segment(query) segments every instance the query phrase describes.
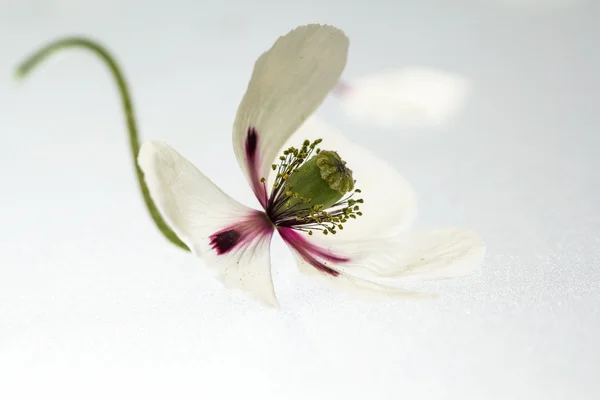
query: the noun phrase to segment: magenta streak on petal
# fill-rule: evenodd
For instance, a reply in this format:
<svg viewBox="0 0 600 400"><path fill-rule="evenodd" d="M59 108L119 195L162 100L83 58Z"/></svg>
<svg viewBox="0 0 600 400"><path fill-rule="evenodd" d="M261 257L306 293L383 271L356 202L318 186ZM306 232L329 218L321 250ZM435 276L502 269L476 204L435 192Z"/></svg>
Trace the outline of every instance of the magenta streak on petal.
<svg viewBox="0 0 600 400"><path fill-rule="evenodd" d="M215 233L210 236L210 245L215 250L218 255L225 255L233 249L242 247L253 241L258 237L264 237L272 235L274 229L263 212L257 211L252 211L249 215L238 222L224 228Z"/></svg>
<svg viewBox="0 0 600 400"><path fill-rule="evenodd" d="M324 264L324 261L328 261L334 263L344 263L350 261L350 259L336 255L308 241L298 232L291 228L279 227L278 230L283 240L295 250L307 262L319 270L332 276L338 276L339 272L331 268Z"/></svg>
<svg viewBox="0 0 600 400"><path fill-rule="evenodd" d="M251 126L248 129L245 144L246 157L245 158L251 182L252 189L262 206L266 209L267 201L267 196L265 184L260 182L261 178L259 168L259 135L255 128Z"/></svg>

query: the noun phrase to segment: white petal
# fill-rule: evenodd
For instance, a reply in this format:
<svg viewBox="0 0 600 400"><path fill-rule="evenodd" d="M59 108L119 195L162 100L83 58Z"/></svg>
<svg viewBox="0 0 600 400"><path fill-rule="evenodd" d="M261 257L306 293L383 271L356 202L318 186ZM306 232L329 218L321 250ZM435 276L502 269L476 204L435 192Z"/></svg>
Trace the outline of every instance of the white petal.
<svg viewBox="0 0 600 400"><path fill-rule="evenodd" d="M416 194L407 180L403 178L395 168L384 160L377 157L367 149L351 142L342 134L334 128L314 115L296 132L284 146L286 148L293 146L299 147L305 139L312 140L319 138L324 139L319 148L337 151L341 158L347 162L347 166L353 171L353 176L356 181L356 187L361 189L362 193L356 198L361 198L365 201L361 206L363 216L346 223L340 235L347 239L395 234L409 227L417 215L417 203ZM269 176L269 188L274 180L274 173Z"/></svg>
<svg viewBox="0 0 600 400"><path fill-rule="evenodd" d="M370 280L357 277L341 270L339 275L334 277L315 269L313 265L304 260L300 254L292 248L291 249L297 260L299 271L303 274L331 288L341 292L345 292L365 298L378 297L382 296L395 297L428 298L437 297L433 294L413 291L402 288L380 283Z"/></svg>
<svg viewBox="0 0 600 400"><path fill-rule="evenodd" d="M443 123L460 110L466 99L468 92L468 81L461 76L436 69L415 67L408 67L397 71L392 71L369 76L348 84L341 84L334 92L340 96L347 114L360 121L371 123L384 127L401 126L429 126Z"/></svg>
<svg viewBox="0 0 600 400"><path fill-rule="evenodd" d="M283 144L304 121L322 102L330 91L337 83L346 63L349 42L343 32L335 27L323 25L307 25L296 28L286 35L279 38L270 50L261 55L255 64L253 73L246 92L238 109L233 130L233 146L238 161L260 202L264 206L266 202L264 187L260 182L260 178L267 177L272 163Z"/></svg>
<svg viewBox="0 0 600 400"><path fill-rule="evenodd" d="M351 260L341 265L340 270L377 278L384 282L403 282L455 278L469 275L480 268L485 252L485 244L479 235L471 231L452 229L441 229L428 231L404 233L390 238L369 240L337 241L334 246L330 246L330 251L339 252Z"/></svg>
<svg viewBox="0 0 600 400"><path fill-rule="evenodd" d="M386 294L408 294L399 285L409 282L460 277L470 274L479 268L485 253L485 245L479 236L473 232L450 229L415 233L405 233L392 238L367 240L337 241L334 245L288 229L279 229L282 237L300 259L299 264L301 272L324 280L338 286L342 284L344 288L360 288L361 290L380 291Z"/></svg>
<svg viewBox="0 0 600 400"><path fill-rule="evenodd" d="M270 305L277 306L271 275L269 252L273 229L263 213L243 206L222 191L185 158L165 143L156 141L143 143L138 158L138 162L142 170L152 198L170 227L195 255L202 257L209 268L227 287L239 289Z"/></svg>

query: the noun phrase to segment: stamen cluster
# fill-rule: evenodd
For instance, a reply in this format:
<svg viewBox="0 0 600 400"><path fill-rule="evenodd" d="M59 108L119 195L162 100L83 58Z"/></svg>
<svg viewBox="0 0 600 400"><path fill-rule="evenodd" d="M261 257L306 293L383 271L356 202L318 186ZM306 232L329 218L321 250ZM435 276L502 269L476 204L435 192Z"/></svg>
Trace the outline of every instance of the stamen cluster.
<svg viewBox="0 0 600 400"><path fill-rule="evenodd" d="M285 227L291 227L297 230L307 232L310 236L315 231L321 231L324 235L336 234L337 230L343 230L343 225L350 220L362 216L359 205L363 203L363 198L356 199L354 195L362 193L360 189L352 190L339 200L325 209L324 204L314 204L313 199L304 195L293 187L286 183L295 172L314 154L319 154L321 150L317 147L323 140L319 139L312 142L305 140L301 148L291 147L284 151L277 164L273 164L272 169L277 172L267 207L267 213L275 225ZM265 183L265 178L261 178L261 182ZM321 179L317 175L314 179Z"/></svg>

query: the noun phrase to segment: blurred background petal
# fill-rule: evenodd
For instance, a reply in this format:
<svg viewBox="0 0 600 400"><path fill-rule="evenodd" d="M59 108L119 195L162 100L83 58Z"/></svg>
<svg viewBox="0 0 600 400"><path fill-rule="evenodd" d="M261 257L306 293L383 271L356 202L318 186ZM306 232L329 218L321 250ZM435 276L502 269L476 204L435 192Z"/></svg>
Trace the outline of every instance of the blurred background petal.
<svg viewBox="0 0 600 400"><path fill-rule="evenodd" d="M463 105L466 100L469 88L468 80L461 76L437 69L424 67L405 67L396 71L390 71L369 75L350 82L342 82L335 91L348 115L362 122L367 122L389 128L395 126L428 126L441 124L461 110Z"/></svg>

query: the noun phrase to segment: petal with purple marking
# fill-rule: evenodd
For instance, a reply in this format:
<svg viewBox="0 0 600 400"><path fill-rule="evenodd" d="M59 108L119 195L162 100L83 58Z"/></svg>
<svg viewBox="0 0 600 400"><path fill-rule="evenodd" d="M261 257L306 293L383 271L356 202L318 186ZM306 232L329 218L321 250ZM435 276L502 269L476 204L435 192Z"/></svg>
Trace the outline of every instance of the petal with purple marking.
<svg viewBox="0 0 600 400"><path fill-rule="evenodd" d="M271 275L270 258L270 245L273 228L263 213L244 206L233 199L221 190L184 157L165 143L156 141L143 143L138 158L138 162L142 170L152 198L163 216L172 229L194 254L202 258L211 271L228 287L241 290L270 305L277 306Z"/></svg>
<svg viewBox="0 0 600 400"><path fill-rule="evenodd" d="M485 246L481 238L474 232L451 229L435 230L416 233L404 233L388 238L357 240L339 240L334 243L325 242L316 238L312 238L288 228L280 228L279 231L284 240L297 256L301 272L326 281L329 285L342 286L344 290L357 289L362 292L379 292L392 295L416 294L398 286L404 283L426 280L453 278L469 275L480 268L485 252Z"/></svg>
<svg viewBox="0 0 600 400"><path fill-rule="evenodd" d="M255 63L254 70L246 92L239 106L233 128L233 147L238 161L260 203L265 207L267 196L264 185L260 181L262 177L267 177L272 163L283 144L316 109L337 83L346 63L348 47L348 39L341 30L331 26L314 24L299 27L277 40L271 49L261 55Z"/></svg>

